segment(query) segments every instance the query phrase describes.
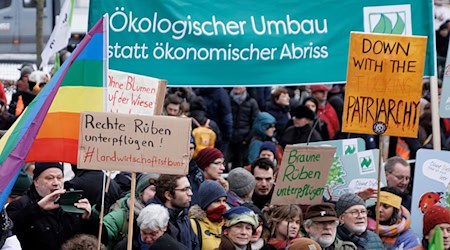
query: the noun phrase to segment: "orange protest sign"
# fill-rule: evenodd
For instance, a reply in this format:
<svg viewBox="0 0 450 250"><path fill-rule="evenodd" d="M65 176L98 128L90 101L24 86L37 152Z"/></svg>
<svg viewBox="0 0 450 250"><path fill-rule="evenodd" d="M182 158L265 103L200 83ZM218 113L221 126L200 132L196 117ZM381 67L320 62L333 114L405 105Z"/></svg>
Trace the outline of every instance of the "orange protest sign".
<svg viewBox="0 0 450 250"><path fill-rule="evenodd" d="M370 34L351 32L351 37L348 63L346 91L345 95L342 132L374 134L374 124L378 124L378 128L385 126L385 135L412 137L417 137L419 117L419 106L422 93L422 84L427 38L419 36L407 36L376 34Z"/></svg>
<svg viewBox="0 0 450 250"><path fill-rule="evenodd" d="M181 175L187 175L189 159L189 142L191 126L191 118L186 118L163 116L149 116L133 115L99 112L82 112L81 117L78 158L78 167L82 169L94 169L113 170Z"/></svg>

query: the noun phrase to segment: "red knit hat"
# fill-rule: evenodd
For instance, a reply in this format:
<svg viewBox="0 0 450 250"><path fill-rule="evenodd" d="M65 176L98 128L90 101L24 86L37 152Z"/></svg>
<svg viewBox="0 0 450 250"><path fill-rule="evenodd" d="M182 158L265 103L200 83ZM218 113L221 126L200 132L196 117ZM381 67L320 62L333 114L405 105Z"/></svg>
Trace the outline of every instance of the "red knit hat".
<svg viewBox="0 0 450 250"><path fill-rule="evenodd" d="M436 205L429 207L429 208L425 213L423 217L423 234L424 236L428 234L436 225L443 223L449 223L450 225L450 210L447 208L437 205Z"/></svg>
<svg viewBox="0 0 450 250"><path fill-rule="evenodd" d="M200 168L201 169L203 170L216 160L220 158L224 158L224 156L221 151L215 148L204 148L206 149L202 149L198 154L195 159L195 161Z"/></svg>

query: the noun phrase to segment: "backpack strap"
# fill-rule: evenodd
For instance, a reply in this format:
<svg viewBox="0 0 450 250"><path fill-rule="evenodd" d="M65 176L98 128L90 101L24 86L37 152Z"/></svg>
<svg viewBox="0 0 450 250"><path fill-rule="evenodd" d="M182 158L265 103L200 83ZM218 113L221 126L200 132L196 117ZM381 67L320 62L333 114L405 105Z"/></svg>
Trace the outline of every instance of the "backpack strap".
<svg viewBox="0 0 450 250"><path fill-rule="evenodd" d="M197 219L195 218L193 218L194 221L196 225L197 231L197 237L199 242L200 250L202 247L202 232L201 227Z"/></svg>
<svg viewBox="0 0 450 250"><path fill-rule="evenodd" d="M198 126L196 127L201 127L200 123L194 118L192 117L193 122Z"/></svg>
<svg viewBox="0 0 450 250"><path fill-rule="evenodd" d="M207 119L207 120L204 126L210 128L209 123L210 123L210 119Z"/></svg>

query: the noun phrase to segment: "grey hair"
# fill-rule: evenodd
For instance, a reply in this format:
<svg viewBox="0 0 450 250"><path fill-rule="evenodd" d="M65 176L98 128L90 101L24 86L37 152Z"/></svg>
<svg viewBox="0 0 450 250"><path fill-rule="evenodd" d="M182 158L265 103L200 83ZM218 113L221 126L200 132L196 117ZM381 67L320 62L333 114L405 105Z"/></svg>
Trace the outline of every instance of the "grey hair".
<svg viewBox="0 0 450 250"><path fill-rule="evenodd" d="M407 161L402 158L398 156L394 156L394 157L389 158L386 162L384 166L385 170L385 172L392 173L394 169L393 169L396 164L399 163L404 166L410 167Z"/></svg>
<svg viewBox="0 0 450 250"><path fill-rule="evenodd" d="M311 226L313 222L311 219L308 219L304 221L303 225L305 225L309 227L311 227Z"/></svg>
<svg viewBox="0 0 450 250"><path fill-rule="evenodd" d="M158 204L150 204L141 210L137 219L137 224L138 226L141 230L148 229L152 231L156 231L161 230L167 226L169 221L169 215L168 210L164 207Z"/></svg>

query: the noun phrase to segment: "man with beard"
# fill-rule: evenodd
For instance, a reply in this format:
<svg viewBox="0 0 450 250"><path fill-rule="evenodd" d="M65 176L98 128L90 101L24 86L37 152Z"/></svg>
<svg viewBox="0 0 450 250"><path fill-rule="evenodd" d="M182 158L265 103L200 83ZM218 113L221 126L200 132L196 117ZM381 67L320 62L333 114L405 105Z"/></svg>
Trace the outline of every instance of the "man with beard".
<svg viewBox="0 0 450 250"><path fill-rule="evenodd" d="M252 198L253 203L261 210L270 202L273 193L274 181L275 181L273 168L274 166L272 161L266 158L259 158L253 162L251 166L251 172L255 178L256 182Z"/></svg>
<svg viewBox="0 0 450 250"><path fill-rule="evenodd" d="M194 250L199 250L200 248L198 240L192 228L190 220L188 216L188 209L190 205L193 193L192 194L191 186L187 177L180 175L161 175L157 181L155 198L149 200L149 204L158 204L162 205L168 209L170 218L169 219L169 225L167 229L167 233L179 242L186 246L188 248Z"/></svg>
<svg viewBox="0 0 450 250"><path fill-rule="evenodd" d="M337 228L337 237L342 240L346 241L350 241L356 245L358 249L384 249L384 246L380 238L374 232L367 230L367 210L364 202L362 198L352 193L346 193L340 197L336 204L336 210L339 220L339 225Z"/></svg>
<svg viewBox="0 0 450 250"><path fill-rule="evenodd" d="M357 248L352 242L348 241L343 241L337 238L336 237L337 226L339 222L333 205L334 204L325 203L323 204L318 204L310 206L307 210L304 223L304 228L308 235L308 237L317 242L321 246L323 250L356 250Z"/></svg>

